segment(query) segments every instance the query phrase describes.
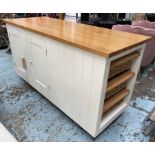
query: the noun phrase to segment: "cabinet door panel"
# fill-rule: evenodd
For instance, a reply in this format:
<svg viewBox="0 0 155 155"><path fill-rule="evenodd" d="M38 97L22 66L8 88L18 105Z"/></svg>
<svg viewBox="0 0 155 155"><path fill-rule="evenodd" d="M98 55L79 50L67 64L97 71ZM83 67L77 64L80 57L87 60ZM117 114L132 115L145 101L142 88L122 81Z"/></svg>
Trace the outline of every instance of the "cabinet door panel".
<svg viewBox="0 0 155 155"><path fill-rule="evenodd" d="M26 50L27 52L26 47L25 35L24 31L23 31L19 29L18 30L14 27L10 26L8 26L9 39L10 41L11 49L13 57L13 59L15 67L16 70L19 75L26 80L28 80L28 74L29 76L28 69L27 58L28 56Z"/></svg>
<svg viewBox="0 0 155 155"><path fill-rule="evenodd" d="M47 57L47 52L45 47L44 46L44 41L41 40L43 39L38 36L33 34L30 34L28 41L30 56L29 63L31 64L31 68L33 83L35 88L42 93L47 97L48 97L49 90L48 83L48 74Z"/></svg>

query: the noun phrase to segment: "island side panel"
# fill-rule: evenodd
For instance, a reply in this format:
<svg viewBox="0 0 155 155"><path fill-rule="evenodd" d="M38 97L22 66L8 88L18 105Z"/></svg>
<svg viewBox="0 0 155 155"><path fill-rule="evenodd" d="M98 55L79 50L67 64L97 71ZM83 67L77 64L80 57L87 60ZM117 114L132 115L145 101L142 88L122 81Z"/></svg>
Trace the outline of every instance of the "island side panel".
<svg viewBox="0 0 155 155"><path fill-rule="evenodd" d="M135 51L138 51L140 54L140 56L132 62L132 64L130 70L134 72L135 74L135 76L128 81L126 88L130 90L130 92L128 96L124 98L123 102L116 108L115 109L115 110L110 111L108 115L104 118L102 118L102 115L99 115L100 116L100 120L97 122L100 122L100 129L99 127L97 131L97 135L101 133L105 128L121 114L126 108L129 104L133 91L135 84L137 76L140 66L144 51L145 47L145 43L129 50L125 51L125 52L118 55L110 58L109 60L110 62L114 60L116 60ZM101 105L100 109L103 108L102 110L104 109L104 105L102 105ZM102 103L104 104L104 102ZM102 112L100 113L102 114Z"/></svg>
<svg viewBox="0 0 155 155"><path fill-rule="evenodd" d="M50 87L50 91L51 101L63 111L76 122L88 132L93 136L96 134L96 129L98 118L99 107L102 94L102 88L104 75L106 67L106 59L102 57L96 55L69 45L50 39L47 39L46 43L48 54L49 71Z"/></svg>

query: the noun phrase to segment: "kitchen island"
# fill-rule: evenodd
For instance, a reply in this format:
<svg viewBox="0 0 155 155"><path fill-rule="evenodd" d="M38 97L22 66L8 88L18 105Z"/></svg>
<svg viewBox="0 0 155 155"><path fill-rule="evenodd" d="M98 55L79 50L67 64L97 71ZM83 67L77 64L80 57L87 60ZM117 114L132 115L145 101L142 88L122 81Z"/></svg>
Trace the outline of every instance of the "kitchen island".
<svg viewBox="0 0 155 155"><path fill-rule="evenodd" d="M131 97L140 65L146 43L151 37L141 35L118 31L81 24L71 22L47 17L35 17L32 18L5 19L12 51L15 69L18 75L21 77L48 99L61 110L90 134L95 137L100 133L115 119L123 112L128 105Z"/></svg>

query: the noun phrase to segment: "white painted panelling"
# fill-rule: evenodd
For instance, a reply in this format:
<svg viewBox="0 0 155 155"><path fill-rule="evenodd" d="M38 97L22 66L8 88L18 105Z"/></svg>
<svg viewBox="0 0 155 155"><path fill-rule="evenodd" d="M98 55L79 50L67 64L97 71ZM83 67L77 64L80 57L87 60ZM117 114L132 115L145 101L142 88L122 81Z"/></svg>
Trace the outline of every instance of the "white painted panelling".
<svg viewBox="0 0 155 155"><path fill-rule="evenodd" d="M28 44L29 52L30 56L28 61L31 66L31 70L33 79L32 83L33 83L35 88L41 92L41 93L47 97L48 97L49 93L48 82L48 73L47 56L47 52L45 47L43 38L38 35L36 35L32 33L26 33L28 38L27 43Z"/></svg>
<svg viewBox="0 0 155 155"><path fill-rule="evenodd" d="M68 45L58 42L54 40L50 39L51 40L47 40L47 47L49 55L48 60L50 68L50 80L51 94L50 92L51 100L56 105L68 115L81 126L86 129L89 133L92 132L92 126L95 131L96 129L96 122L98 118L98 111L100 104L101 93L102 91L103 77L105 69L105 58L90 53Z"/></svg>
<svg viewBox="0 0 155 155"><path fill-rule="evenodd" d="M75 117L78 122L80 122L81 116L80 117L81 101L81 90L82 86L83 70L84 54L81 54L81 51L77 50L79 49L74 48L74 67L73 82L73 103L72 108L74 112L73 115Z"/></svg>
<svg viewBox="0 0 155 155"><path fill-rule="evenodd" d="M10 25L7 25L7 27L10 43L11 48L13 55L12 53L13 57L14 65L16 70L20 76L26 80L27 79L29 79L29 72L28 68L29 68L27 61L28 57L27 52L27 47L25 43L25 35L24 30L22 30ZM23 65L22 64L22 58L25 58L26 60L27 69L24 69Z"/></svg>
<svg viewBox="0 0 155 155"><path fill-rule="evenodd" d="M103 108L103 103L104 101L107 84L107 82L109 71L110 63L107 59L97 56L96 57L94 65L93 77L92 84L91 97L90 95L91 101L89 107L89 115L93 118L89 119L89 128L90 126L93 133L94 138L95 137L98 130L100 126L102 114Z"/></svg>
<svg viewBox="0 0 155 155"><path fill-rule="evenodd" d="M86 121L85 119L89 117L89 114L87 112L89 107L90 99L90 94L92 78L93 75L92 74L94 58L90 53L84 53L83 57L83 61L82 76L80 96L81 100L80 101L80 117L84 119L81 119L81 122L83 126L88 126L88 118Z"/></svg>
<svg viewBox="0 0 155 155"><path fill-rule="evenodd" d="M130 95L127 96L122 103L112 110L106 115L102 119L102 114L103 110L105 94L106 90L109 71L111 61L119 58L136 50L140 49L141 55L138 59L134 61L131 70L137 74L143 54L144 49L144 45L141 45L117 55L108 59L102 57L80 49L55 40L40 35L29 31L18 28L13 26L7 25L11 47L13 55L14 62L16 63L16 70L19 75L27 81L35 88L46 97L51 101L60 109L76 122L90 134L95 137L111 123L114 119L118 117L127 106L129 102L133 89L135 84L136 76L129 81L127 86L130 90ZM23 56L26 57L26 61L29 68L25 71L21 63L21 59Z"/></svg>
<svg viewBox="0 0 155 155"><path fill-rule="evenodd" d="M8 27L8 31L10 42L11 48L13 55L14 64L16 69L21 75L24 79L26 75L26 71L23 67L22 62L22 58L25 57L25 53L24 49L25 51L24 44L24 33L21 33L23 32L11 26L6 26Z"/></svg>

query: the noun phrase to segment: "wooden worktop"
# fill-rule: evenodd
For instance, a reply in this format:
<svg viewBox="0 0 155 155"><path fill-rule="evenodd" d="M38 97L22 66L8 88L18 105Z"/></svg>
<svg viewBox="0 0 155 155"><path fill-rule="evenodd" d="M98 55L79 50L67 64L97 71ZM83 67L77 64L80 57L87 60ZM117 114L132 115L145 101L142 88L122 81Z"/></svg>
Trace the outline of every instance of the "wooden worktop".
<svg viewBox="0 0 155 155"><path fill-rule="evenodd" d="M91 52L102 56L106 58L113 56L133 47L134 47L143 43L150 39L150 37L141 35L134 34L126 32L117 31L104 28L99 28L99 27L82 24L76 23L71 22L47 17L35 17L31 18L27 18L9 19L5 19L4 21L9 24L10 24L29 30L54 39L74 46Z"/></svg>

